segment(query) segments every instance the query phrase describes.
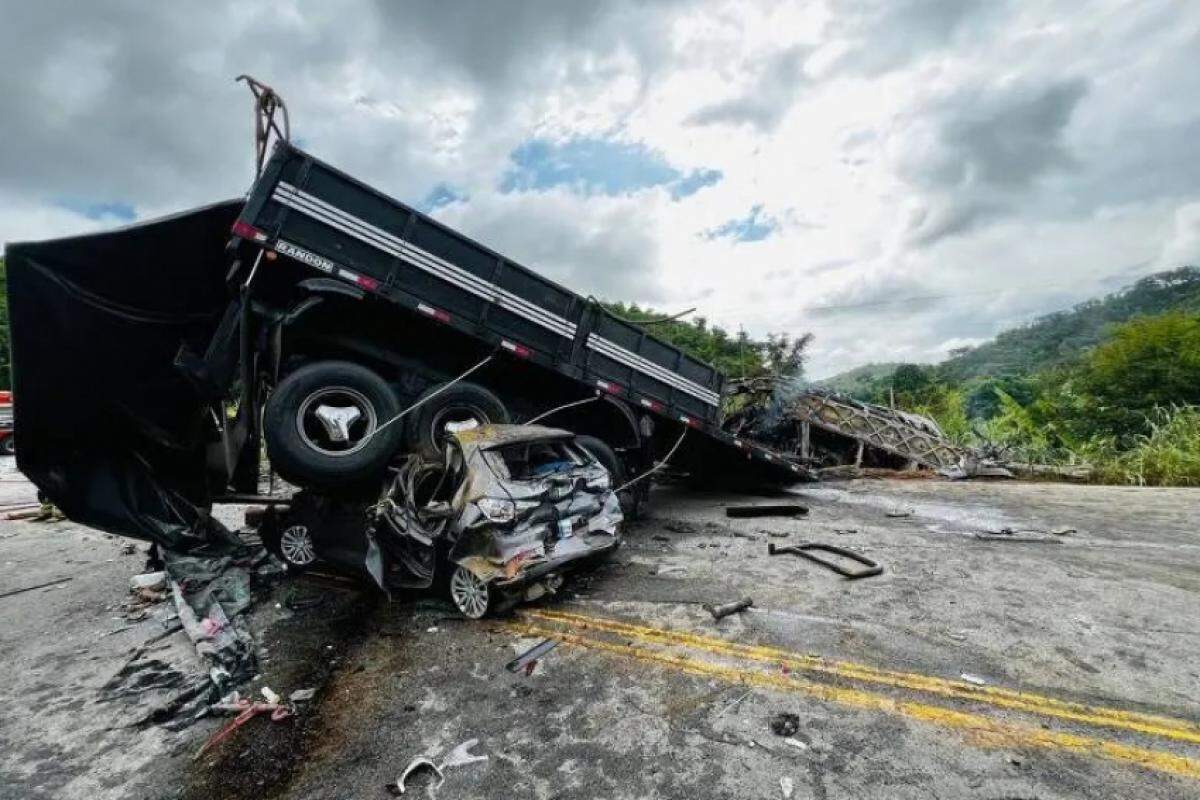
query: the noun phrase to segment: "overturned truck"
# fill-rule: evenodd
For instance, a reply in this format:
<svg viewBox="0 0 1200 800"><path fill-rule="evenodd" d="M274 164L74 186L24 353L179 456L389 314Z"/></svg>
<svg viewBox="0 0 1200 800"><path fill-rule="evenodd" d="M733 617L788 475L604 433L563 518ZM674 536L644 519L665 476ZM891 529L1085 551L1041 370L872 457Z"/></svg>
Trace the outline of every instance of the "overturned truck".
<svg viewBox="0 0 1200 800"><path fill-rule="evenodd" d="M628 511L646 500L649 480L633 481L667 460L686 472L774 482L792 481L806 472L796 458L722 429L723 376L714 369L575 293L281 141L246 197L107 232L7 247L19 466L70 519L182 550L222 534L209 513L214 502L267 503L259 491L264 444L271 468L300 489L294 507L350 507L365 530L395 486L394 475L412 455L440 464L465 429L543 421L576 436L568 451L603 465ZM369 569L379 580L399 557L381 547ZM545 552L523 561L522 570L553 557Z"/></svg>

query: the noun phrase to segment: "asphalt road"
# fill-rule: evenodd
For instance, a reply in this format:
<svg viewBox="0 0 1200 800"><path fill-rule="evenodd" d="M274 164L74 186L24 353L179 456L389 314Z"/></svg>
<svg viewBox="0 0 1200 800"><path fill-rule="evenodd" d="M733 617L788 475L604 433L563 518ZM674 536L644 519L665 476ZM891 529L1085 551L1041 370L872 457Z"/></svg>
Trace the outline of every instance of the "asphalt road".
<svg viewBox="0 0 1200 800"><path fill-rule="evenodd" d="M660 488L649 518L631 527L626 546L605 566L570 580L561 595L480 624L461 621L440 601L410 596L390 603L350 585L317 577L289 581L262 602L254 620L267 656L261 681L282 692L317 687L316 699L288 723L254 722L202 760L190 756L216 725L205 722L181 733L109 728L112 711L89 696L147 628L102 637L106 605L121 602L138 557L119 555L122 543L68 524L0 523L0 593L50 573L76 576L61 588L0 599L0 659L13 679L0 689L0 707L41 710L0 716L0 797L212 797L381 798L412 759L423 754L436 762L468 738L488 761L448 768L437 796L463 798L785 797L804 798L1200 798L1199 604L1200 492L1009 483L958 483L888 480L807 486L788 498L718 497ZM822 541L854 549L883 564L884 574L854 582L791 555L768 556L767 545ZM798 501L812 510L803 518L726 519L725 504ZM507 672L505 663L545 637L561 642L529 671ZM753 597L754 609L714 622L701 604ZM796 733L778 737L769 722L780 711L796 715ZM417 773L406 796L426 796L431 776ZM299 594L321 604L293 612L286 600Z"/></svg>

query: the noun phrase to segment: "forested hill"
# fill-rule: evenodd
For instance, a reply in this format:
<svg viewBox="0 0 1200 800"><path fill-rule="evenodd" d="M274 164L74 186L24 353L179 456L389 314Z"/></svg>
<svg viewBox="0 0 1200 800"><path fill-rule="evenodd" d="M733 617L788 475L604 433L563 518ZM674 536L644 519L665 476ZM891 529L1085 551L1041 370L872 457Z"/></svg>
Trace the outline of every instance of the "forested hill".
<svg viewBox="0 0 1200 800"><path fill-rule="evenodd" d="M946 381L964 381L974 377L1028 375L1069 361L1101 341L1110 326L1139 316L1156 314L1172 310L1200 312L1200 268L1182 267L1142 278L1129 287L1100 299L1089 300L1070 309L1041 317L1029 324L1003 332L993 340L978 346L955 351L948 360L939 365L938 371Z"/></svg>
<svg viewBox="0 0 1200 800"><path fill-rule="evenodd" d="M824 379L814 380L815 385L855 397L866 396L877 383L892 376L897 367L901 366L901 362L880 362L866 364Z"/></svg>

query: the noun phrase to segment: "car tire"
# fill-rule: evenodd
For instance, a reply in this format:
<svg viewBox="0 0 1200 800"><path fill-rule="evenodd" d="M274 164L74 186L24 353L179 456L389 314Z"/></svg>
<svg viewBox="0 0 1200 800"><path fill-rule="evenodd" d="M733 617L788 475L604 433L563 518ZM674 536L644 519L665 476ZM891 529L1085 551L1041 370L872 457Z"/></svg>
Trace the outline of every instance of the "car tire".
<svg viewBox="0 0 1200 800"><path fill-rule="evenodd" d="M399 412L398 402L391 388L378 374L360 365L343 361L319 361L297 369L282 380L271 395L266 405L264 417L264 435L271 464L284 479L293 484L321 488L337 488L380 477L403 439L401 424L387 425Z"/></svg>
<svg viewBox="0 0 1200 800"><path fill-rule="evenodd" d="M259 528L259 535L265 549L285 565L288 572L296 573L307 571L318 559L314 540L308 527L302 524L285 525L273 514L269 520L264 519Z"/></svg>
<svg viewBox="0 0 1200 800"><path fill-rule="evenodd" d="M468 382L461 382L433 396L442 386L433 386L418 398L418 402L427 398L433 397L417 407L409 416L406 422L406 440L408 449L430 459L437 459L441 457L446 424L474 419L481 424L507 424L510 420L508 409L496 395L482 386Z"/></svg>
<svg viewBox="0 0 1200 800"><path fill-rule="evenodd" d="M450 599L461 615L469 619L481 619L492 610L494 591L489 583L462 564L455 564L447 582Z"/></svg>

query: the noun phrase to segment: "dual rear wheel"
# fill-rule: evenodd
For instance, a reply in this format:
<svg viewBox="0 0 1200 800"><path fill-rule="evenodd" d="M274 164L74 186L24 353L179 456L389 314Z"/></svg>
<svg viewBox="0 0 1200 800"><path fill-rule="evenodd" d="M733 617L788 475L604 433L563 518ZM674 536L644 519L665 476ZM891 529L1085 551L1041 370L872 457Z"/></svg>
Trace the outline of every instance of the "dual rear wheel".
<svg viewBox="0 0 1200 800"><path fill-rule="evenodd" d="M347 361L318 361L297 369L281 381L266 404L264 416L264 436L273 468L286 480L297 485L329 489L377 481L396 453L406 449L434 459L441 455L445 433L468 420L483 424L509 422L509 413L500 399L484 387L464 381L441 391L436 386L420 397L426 401L399 420L401 409L395 394L384 378L366 367Z"/></svg>

